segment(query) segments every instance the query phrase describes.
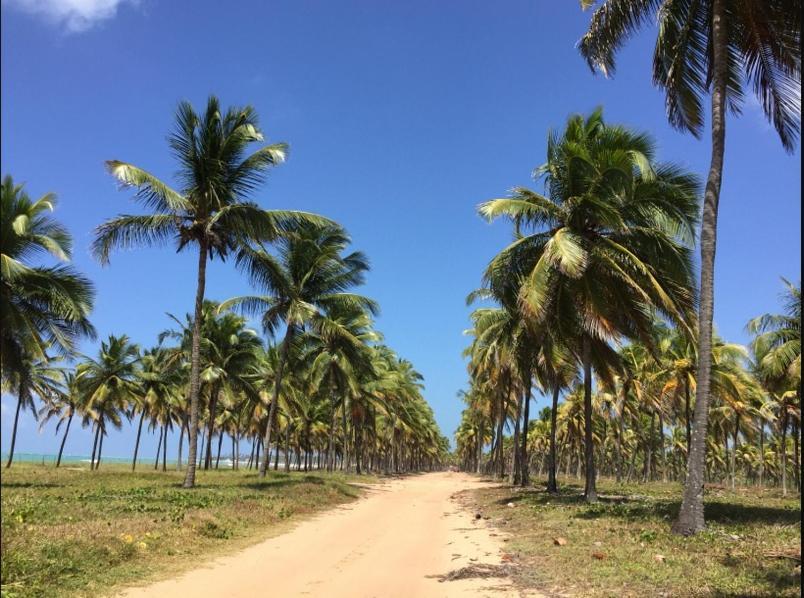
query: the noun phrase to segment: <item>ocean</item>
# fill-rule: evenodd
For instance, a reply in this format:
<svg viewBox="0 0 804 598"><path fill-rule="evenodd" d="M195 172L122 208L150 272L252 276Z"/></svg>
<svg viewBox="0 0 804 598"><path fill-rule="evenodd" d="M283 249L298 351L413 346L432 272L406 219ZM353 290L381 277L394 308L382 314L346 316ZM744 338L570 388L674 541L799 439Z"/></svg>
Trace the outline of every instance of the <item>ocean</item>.
<svg viewBox="0 0 804 598"><path fill-rule="evenodd" d="M57 458L57 454L25 453L14 453L14 461L32 463L55 464ZM91 459L91 455L62 455L62 464L71 463L90 463ZM132 457L117 457L102 455L101 463L126 463L130 465ZM138 458L138 464L144 464L155 461L155 457L144 457ZM0 458L4 463L8 457L8 453L1 453ZM172 462L169 458L168 465Z"/></svg>

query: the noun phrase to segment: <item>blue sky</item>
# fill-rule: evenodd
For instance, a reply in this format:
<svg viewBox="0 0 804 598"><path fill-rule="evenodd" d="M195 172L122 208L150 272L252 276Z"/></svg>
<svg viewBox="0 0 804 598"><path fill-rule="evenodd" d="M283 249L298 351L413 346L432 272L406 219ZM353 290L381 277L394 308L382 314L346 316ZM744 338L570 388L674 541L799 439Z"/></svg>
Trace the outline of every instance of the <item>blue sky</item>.
<svg viewBox="0 0 804 598"><path fill-rule="evenodd" d="M175 169L165 145L177 102L186 98L198 106L213 92L227 105L253 104L268 139L290 143L289 161L274 170L256 198L264 207L302 209L322 213L342 223L373 265L365 291L383 306L378 325L388 343L424 373L427 397L445 434L452 435L462 406L454 395L465 383L466 294L478 286L484 264L510 239L507 226L485 224L474 212L478 202L502 195L514 185L529 185L531 169L544 160L547 129L561 126L567 116L603 105L606 119L653 132L663 158L703 174L708 167L709 145L668 127L661 94L649 82L653 30L630 44L621 56L614 80L592 75L574 47L589 20L575 2L451 2L287 1L219 3L210 1L4 0L2 9L2 171L25 183L32 196L54 190L61 200L56 214L75 237L74 264L96 282L98 293L93 320L101 336L126 333L147 347L169 323L164 313L184 314L192 308L196 257L164 249L119 253L102 269L87 252L93 227L115 214L135 208L103 169L104 159L129 160L169 180ZM752 100L740 119L729 119L716 268L716 323L722 336L745 343L744 323L754 315L776 309L781 277L800 278L801 155L788 156ZM208 298L225 299L248 289L230 265L213 264L208 279ZM58 445L50 427L39 435L30 414L23 417L17 451L54 452ZM127 456L132 447L131 431L113 434L104 444L106 455ZM2 397L2 449L8 449L14 398ZM90 432L79 431L68 441L67 454L89 454ZM146 454L155 450L155 437L143 448Z"/></svg>

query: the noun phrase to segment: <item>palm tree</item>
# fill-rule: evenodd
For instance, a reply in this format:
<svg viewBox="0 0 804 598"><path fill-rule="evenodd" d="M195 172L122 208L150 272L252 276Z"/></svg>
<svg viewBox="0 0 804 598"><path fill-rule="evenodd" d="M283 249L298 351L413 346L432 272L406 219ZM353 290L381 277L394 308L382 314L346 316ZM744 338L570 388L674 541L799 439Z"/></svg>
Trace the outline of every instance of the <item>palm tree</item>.
<svg viewBox="0 0 804 598"><path fill-rule="evenodd" d="M342 408L346 409L348 395L356 395L359 391L359 378L363 375L375 373L369 343L380 340L380 336L372 327L373 323L369 313L363 308L351 306L342 306L330 310L329 317L334 333L321 334L313 332L307 335L301 361L309 364L312 386L329 397L330 413L327 455L327 469L331 472L334 468L334 443L337 413L339 400Z"/></svg>
<svg viewBox="0 0 804 598"><path fill-rule="evenodd" d="M217 307L209 303L209 313L204 319L202 330L202 341L201 354L202 366L201 375L202 385L206 387L209 396L207 426L207 437L210 441L214 433L219 399L225 395L231 398L237 394L247 394L252 397L256 396L256 392L249 378L255 374L258 354L263 345L255 331L247 327L244 317L231 313L215 314ZM207 441L204 469L209 469L212 465L212 443Z"/></svg>
<svg viewBox="0 0 804 598"><path fill-rule="evenodd" d="M73 240L65 228L47 214L56 207L56 196L50 193L33 202L21 185L15 185L11 177L6 175L0 187L0 289L0 358L3 364L3 374L11 374L23 365L24 360L44 359L47 349L64 356L74 351L76 340L83 336L94 338L94 330L87 318L93 305L94 291L92 283L67 265L53 266L34 266L29 261L41 254L48 254L62 262L69 262Z"/></svg>
<svg viewBox="0 0 804 598"><path fill-rule="evenodd" d="M755 336L752 342L752 349L756 357L755 374L769 394L773 396L779 411L778 423L780 428L781 470L783 493L787 491L786 471L787 467L787 455L786 436L788 424L793 423L794 459L796 481L800 484L799 460L801 399L800 394L801 379L800 362L801 291L800 287L782 278L786 288L782 296L783 314L765 314L750 321L747 327L749 332Z"/></svg>
<svg viewBox="0 0 804 598"><path fill-rule="evenodd" d="M265 450L270 450L272 429L274 425L277 405L281 391L284 371L295 335L307 327L322 336L348 334L329 317L332 312L349 308L366 310L373 314L378 310L374 301L346 290L362 283L369 266L365 256L360 252L341 255L351 241L345 231L334 224L322 225L308 223L299 225L295 231L284 233L278 242L278 256L273 256L263 247L244 249L238 256L238 264L247 274L253 286L267 294L235 297L220 305L221 310L236 306L246 314L259 315L265 332L273 336L279 326L284 325L285 334L280 346L273 391L264 442ZM266 476L267 458L260 465L260 476Z"/></svg>
<svg viewBox="0 0 804 598"><path fill-rule="evenodd" d="M140 359L140 366L137 372L139 389L137 395L131 402L131 410L130 417L134 417L139 412L139 419L132 463L132 472L136 467L143 424L146 418L153 418L155 412L159 407L168 403L176 403L181 394L180 369L181 365L168 350L160 346L144 351Z"/></svg>
<svg viewBox="0 0 804 598"><path fill-rule="evenodd" d="M39 411L40 430L49 421L54 418L58 419L54 433L58 434L60 428L66 420L65 429L60 446L55 465L56 469L60 466L66 442L71 426L72 421L77 411L77 403L79 395L74 371L61 371L62 376L61 387L58 391L50 396L41 397L44 401L44 405Z"/></svg>
<svg viewBox="0 0 804 598"><path fill-rule="evenodd" d="M550 328L572 351L584 370L586 469L586 499L596 501L592 411L592 369L605 378L611 364L619 360L609 343L623 336L652 343L653 315L657 311L684 326L694 303L690 249L697 212L697 179L673 165L656 163L654 145L649 136L604 123L600 109L587 118L571 116L562 135L548 137L548 161L535 172L545 180L548 196L523 188L516 188L511 198L490 200L479 207L482 215L491 220L503 215L517 223L516 240L491 261L484 276L491 291L509 285L511 276L522 280L518 303L535 325ZM533 227L533 234L519 235L521 226Z"/></svg>
<svg viewBox="0 0 804 598"><path fill-rule="evenodd" d="M714 265L718 208L724 160L727 107L738 113L743 99L743 81L751 84L767 117L774 125L786 150L793 152L800 131L801 0L781 0L769 2L710 0L679 2L668 0L603 0L593 14L589 30L579 43L579 49L592 69L599 69L605 74L614 72L616 51L648 21L651 13L655 13L659 31L654 53L653 81L665 91L668 118L672 126L700 137L704 124L703 97L711 93L712 157L706 188L700 237L701 267L700 301L698 323L698 369L692 445L682 507L673 528L677 533L688 535L704 529L703 493L714 299ZM581 0L585 8L597 4L596 0Z"/></svg>
<svg viewBox="0 0 804 598"><path fill-rule="evenodd" d="M469 372L481 391L493 397L492 422L493 439L489 467L500 478L504 477L505 464L503 440L504 429L510 417L515 395L519 396L519 385L522 378L519 373L516 353L517 337L521 329L516 313L504 307L486 307L476 309L470 316L473 326L464 333L475 336L471 345L466 349L465 354L470 357ZM474 296L484 293L475 291L468 299L473 300ZM493 297L504 296L500 293L488 293Z"/></svg>
<svg viewBox="0 0 804 598"><path fill-rule="evenodd" d="M47 404L55 401L63 394L62 379L63 371L52 366L51 361L47 356L41 359L33 359L28 355L24 355L22 363L17 362L15 368L8 372L3 371L3 390L17 393L17 403L11 437L10 447L6 467L10 467L13 460L19 415L23 408L29 408L36 420L38 416L33 398L38 397Z"/></svg>
<svg viewBox="0 0 804 598"><path fill-rule="evenodd" d="M765 314L750 321L747 327L749 332L755 336L754 345L763 355L761 366L772 376L789 376L794 380L800 380L800 365L801 291L800 283L796 285L782 278L786 288L782 296L784 314Z"/></svg>
<svg viewBox="0 0 804 598"><path fill-rule="evenodd" d="M544 345L539 359L540 363L540 376L543 380L543 387L552 391L552 402L549 411L550 418L549 433L549 446L548 469L547 491L554 494L558 492L557 479L557 451L556 442L558 402L561 391L568 388L577 382L577 368L572 361L569 351L555 340Z"/></svg>
<svg viewBox="0 0 804 598"><path fill-rule="evenodd" d="M165 244L172 240L178 251L194 246L198 248L197 284L192 336L190 386L189 462L183 487L190 488L195 484L200 376L200 345L207 262L217 256L222 260L239 251L250 242L271 241L283 230L301 221L322 222L322 218L300 212L264 210L248 199L263 180L268 168L283 161L288 147L282 143L266 145L249 154L250 144L263 141L254 109L249 106L222 111L218 99L210 96L204 115L197 114L188 102L179 103L176 118L176 127L169 139L170 149L180 165L178 176L180 186L177 191L150 173L131 164L115 160L106 162L110 172L123 186L136 188L135 200L154 213L143 215L121 215L104 223L96 229L93 251L102 264L108 263L111 249Z"/></svg>
<svg viewBox="0 0 804 598"><path fill-rule="evenodd" d="M119 429L122 424L121 414L139 394L138 371L140 358L139 349L126 335L118 336L110 335L107 341L102 342L97 359L88 357L76 367L76 381L81 393L85 420L92 423L95 429L91 466L95 469L99 468L103 440L109 424Z"/></svg>
<svg viewBox="0 0 804 598"><path fill-rule="evenodd" d="M11 177L6 175L0 186L0 349L3 387L16 394L18 400L7 467L11 465L19 415L23 407L34 408L32 394L44 389L35 378L48 370L48 351L64 357L74 351L76 341L83 336L94 338L94 329L87 319L93 305L94 291L92 284L68 265L50 266L32 265L31 260L44 252L63 262L69 261L73 241L66 229L48 215L56 205L55 195L48 194L33 202L21 185L15 185Z"/></svg>

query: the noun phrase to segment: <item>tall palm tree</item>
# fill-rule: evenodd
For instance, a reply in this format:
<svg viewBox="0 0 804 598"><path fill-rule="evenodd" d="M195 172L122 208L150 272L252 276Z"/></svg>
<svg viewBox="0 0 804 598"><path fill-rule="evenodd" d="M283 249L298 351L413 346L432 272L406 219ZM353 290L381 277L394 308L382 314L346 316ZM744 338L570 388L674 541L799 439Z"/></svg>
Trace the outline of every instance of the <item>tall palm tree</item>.
<svg viewBox="0 0 804 598"><path fill-rule="evenodd" d="M706 187L700 238L701 264L698 346L698 370L692 446L681 511L672 529L687 536L704 529L703 494L714 300L714 267L718 209L724 161L727 107L738 113L743 99L743 84L750 83L767 117L774 125L786 150L792 151L797 142L800 127L801 35L802 0L776 0L765 2L750 0L705 0L680 2L669 0L603 0L593 13L589 30L579 43L579 49L591 67L607 74L614 72L616 52L655 14L659 32L654 52L653 81L665 91L668 118L672 126L700 137L704 125L703 98L711 93L712 156ZM597 0L581 0L585 8L598 4Z"/></svg>
<svg viewBox="0 0 804 598"><path fill-rule="evenodd" d="M605 378L609 370L606 364L619 361L609 343L623 336L652 343L653 315L657 311L685 326L694 303L690 249L697 212L697 178L673 165L656 163L654 143L648 135L604 123L601 109L587 117L571 116L561 136L548 136L547 162L535 172L545 181L548 196L523 188L516 188L511 198L492 200L480 205L480 214L491 220L503 215L516 223L515 241L492 260L484 276L491 290L509 285L511 276L523 280L518 294L521 308L536 325L552 329L573 351L584 372L586 469L586 500L596 501L592 408L592 369ZM533 228L532 234L519 234L520 226Z"/></svg>
<svg viewBox="0 0 804 598"><path fill-rule="evenodd" d="M81 394L85 419L93 424L95 431L91 467L95 469L99 468L103 439L107 433L109 425L120 429L122 422L121 414L139 394L138 373L140 357L138 346L131 343L127 335L118 336L110 335L107 341L102 341L97 358L87 358L78 365L76 371L76 381Z"/></svg>
<svg viewBox="0 0 804 598"><path fill-rule="evenodd" d="M95 331L88 319L94 299L94 290L90 281L79 274L70 265L47 266L31 263L44 253L62 262L69 262L73 242L67 230L50 216L56 204L55 196L49 193L35 201L28 196L22 185L15 185L11 176L5 176L0 187L0 356L3 386L18 397L7 468L11 464L19 414L23 407L34 407L32 394L38 394L38 376L48 370L48 351L64 357L74 351L76 341L83 336L94 338Z"/></svg>
<svg viewBox="0 0 804 598"><path fill-rule="evenodd" d="M363 309L373 314L377 312L377 304L371 300L347 290L362 283L369 266L366 258L360 251L342 255L351 240L345 231L334 224L321 225L304 222L291 232L284 233L278 241L278 256L272 255L263 247L245 249L237 256L238 265L245 271L253 286L267 294L235 297L220 305L221 310L236 306L246 314L259 315L265 332L273 336L281 325L285 327L285 333L279 349L279 356L264 442L265 450L270 450L271 435L289 352L295 336L307 327L322 336L351 334L334 322L330 316L333 311L349 308ZM265 476L268 460L264 459L260 467L260 476Z"/></svg>
<svg viewBox="0 0 804 598"><path fill-rule="evenodd" d="M20 413L23 408L29 408L35 419L38 417L34 400L36 396L46 404L59 400L63 392L62 380L63 370L52 366L52 358L31 358L29 353L24 353L22 363L17 362L12 370L8 372L3 371L3 390L17 393L17 405L12 430L9 453L6 468L10 467L13 460L18 424Z"/></svg>
<svg viewBox="0 0 804 598"><path fill-rule="evenodd" d="M200 375L200 345L207 262L217 256L222 260L251 242L271 241L282 230L300 221L322 221L319 217L299 212L264 210L248 199L263 181L268 168L284 160L287 148L284 143L268 144L250 153L251 144L264 141L254 109L250 106L231 108L222 112L218 98L210 96L204 113L199 115L188 102L182 102L178 107L174 132L169 137L170 148L180 167L177 177L180 186L175 190L152 174L134 165L116 160L107 161L108 170L123 186L136 189L135 200L153 213L142 215L121 215L104 223L96 229L93 251L102 264L108 263L111 249L165 244L172 241L178 251L197 246L198 263L191 351L190 393L189 462L183 487L191 488L195 483Z"/></svg>

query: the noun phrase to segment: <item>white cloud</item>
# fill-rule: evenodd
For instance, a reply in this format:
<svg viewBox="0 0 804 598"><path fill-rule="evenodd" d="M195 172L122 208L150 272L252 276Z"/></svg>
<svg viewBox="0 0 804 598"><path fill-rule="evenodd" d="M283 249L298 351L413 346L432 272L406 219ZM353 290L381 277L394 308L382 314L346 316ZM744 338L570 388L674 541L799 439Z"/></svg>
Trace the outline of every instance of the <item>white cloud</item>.
<svg viewBox="0 0 804 598"><path fill-rule="evenodd" d="M119 6L126 3L134 5L138 4L139 0L3 0L3 4L31 14L41 16L51 23L59 27L64 27L68 32L76 33L88 30L100 22L115 17Z"/></svg>

